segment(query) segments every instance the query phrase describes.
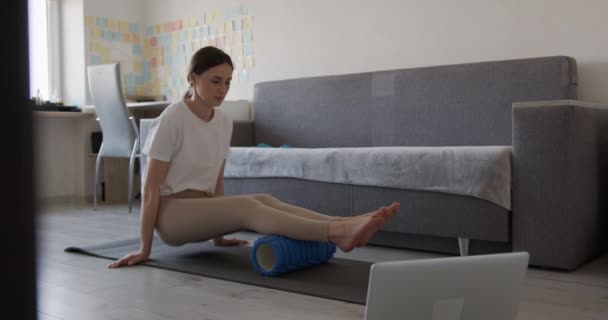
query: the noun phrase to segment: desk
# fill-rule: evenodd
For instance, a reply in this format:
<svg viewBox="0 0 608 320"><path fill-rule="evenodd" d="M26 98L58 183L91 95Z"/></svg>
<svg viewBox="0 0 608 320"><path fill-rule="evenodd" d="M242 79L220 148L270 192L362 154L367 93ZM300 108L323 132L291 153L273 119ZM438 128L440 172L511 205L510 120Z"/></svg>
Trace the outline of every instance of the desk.
<svg viewBox="0 0 608 320"><path fill-rule="evenodd" d="M134 118L137 125L139 126L140 119L145 118L155 118L159 116L161 112L173 102L171 101L152 101L150 102L132 102L126 103L126 105L131 114ZM83 113L95 113L95 108L92 104L82 107Z"/></svg>
<svg viewBox="0 0 608 320"><path fill-rule="evenodd" d="M173 102L171 101L152 101L150 102L130 102L126 104L129 110L158 110L162 111ZM84 113L95 113L95 109L94 105L85 105L82 109Z"/></svg>
<svg viewBox="0 0 608 320"><path fill-rule="evenodd" d="M153 101L151 102L143 102L131 103L127 103L127 107L131 110L163 110L173 102L169 101Z"/></svg>

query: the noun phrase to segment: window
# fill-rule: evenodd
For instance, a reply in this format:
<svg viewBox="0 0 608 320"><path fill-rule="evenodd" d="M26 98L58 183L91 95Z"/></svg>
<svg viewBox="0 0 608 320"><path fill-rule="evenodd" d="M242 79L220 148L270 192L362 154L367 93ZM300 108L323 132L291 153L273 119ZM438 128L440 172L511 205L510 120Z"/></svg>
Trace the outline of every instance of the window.
<svg viewBox="0 0 608 320"><path fill-rule="evenodd" d="M41 99L56 101L60 99L59 56L59 52L58 25L59 19L58 0L28 0L29 53L30 75L30 96L33 97L40 95Z"/></svg>

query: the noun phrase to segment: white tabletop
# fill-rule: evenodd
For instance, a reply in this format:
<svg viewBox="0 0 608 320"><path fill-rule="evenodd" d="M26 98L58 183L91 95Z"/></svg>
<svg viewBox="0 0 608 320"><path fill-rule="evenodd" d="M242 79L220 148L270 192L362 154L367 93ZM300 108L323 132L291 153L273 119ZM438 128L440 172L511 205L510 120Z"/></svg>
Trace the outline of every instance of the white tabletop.
<svg viewBox="0 0 608 320"><path fill-rule="evenodd" d="M151 110L163 110L173 102L170 101L153 101L149 102L130 102L126 103L128 108L134 110L142 109ZM82 112L89 113L94 113L95 109L94 105L87 105L82 108Z"/></svg>

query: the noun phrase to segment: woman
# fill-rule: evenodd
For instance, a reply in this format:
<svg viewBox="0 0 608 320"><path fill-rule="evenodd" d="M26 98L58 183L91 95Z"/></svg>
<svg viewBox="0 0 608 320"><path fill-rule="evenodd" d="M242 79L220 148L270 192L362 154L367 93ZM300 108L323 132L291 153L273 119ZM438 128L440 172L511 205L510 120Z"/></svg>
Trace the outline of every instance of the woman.
<svg viewBox="0 0 608 320"><path fill-rule="evenodd" d="M148 259L150 255L154 230L162 241L173 246L213 239L215 245L224 246L248 244L245 240L223 238L223 235L242 230L250 230L265 234L279 234L296 239L334 242L343 252L348 252L359 246L365 245L376 231L399 210L399 203L393 203L376 211L353 217L332 217L284 203L271 196L263 194L224 196L223 180L225 161L230 151L230 141L232 133L232 122L226 114L214 108L222 103L230 87L233 65L229 55L214 47L205 47L197 51L190 61L188 77L190 88L181 101L174 102L152 123L149 136L142 151L149 159L145 175L141 221L141 246L139 251L128 255L110 264L110 268L136 264Z"/></svg>

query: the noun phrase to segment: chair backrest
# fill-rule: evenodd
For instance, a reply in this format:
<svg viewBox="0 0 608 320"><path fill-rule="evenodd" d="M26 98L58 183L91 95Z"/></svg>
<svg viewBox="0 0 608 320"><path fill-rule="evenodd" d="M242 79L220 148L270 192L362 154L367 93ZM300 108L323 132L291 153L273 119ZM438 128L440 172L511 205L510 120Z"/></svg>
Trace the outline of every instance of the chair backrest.
<svg viewBox="0 0 608 320"><path fill-rule="evenodd" d="M103 156L114 157L130 157L135 142L138 136L137 130L133 125L125 102L123 96L120 78L120 69L117 63L111 64L87 66L89 89L101 127L103 136L103 142L99 154Z"/></svg>

